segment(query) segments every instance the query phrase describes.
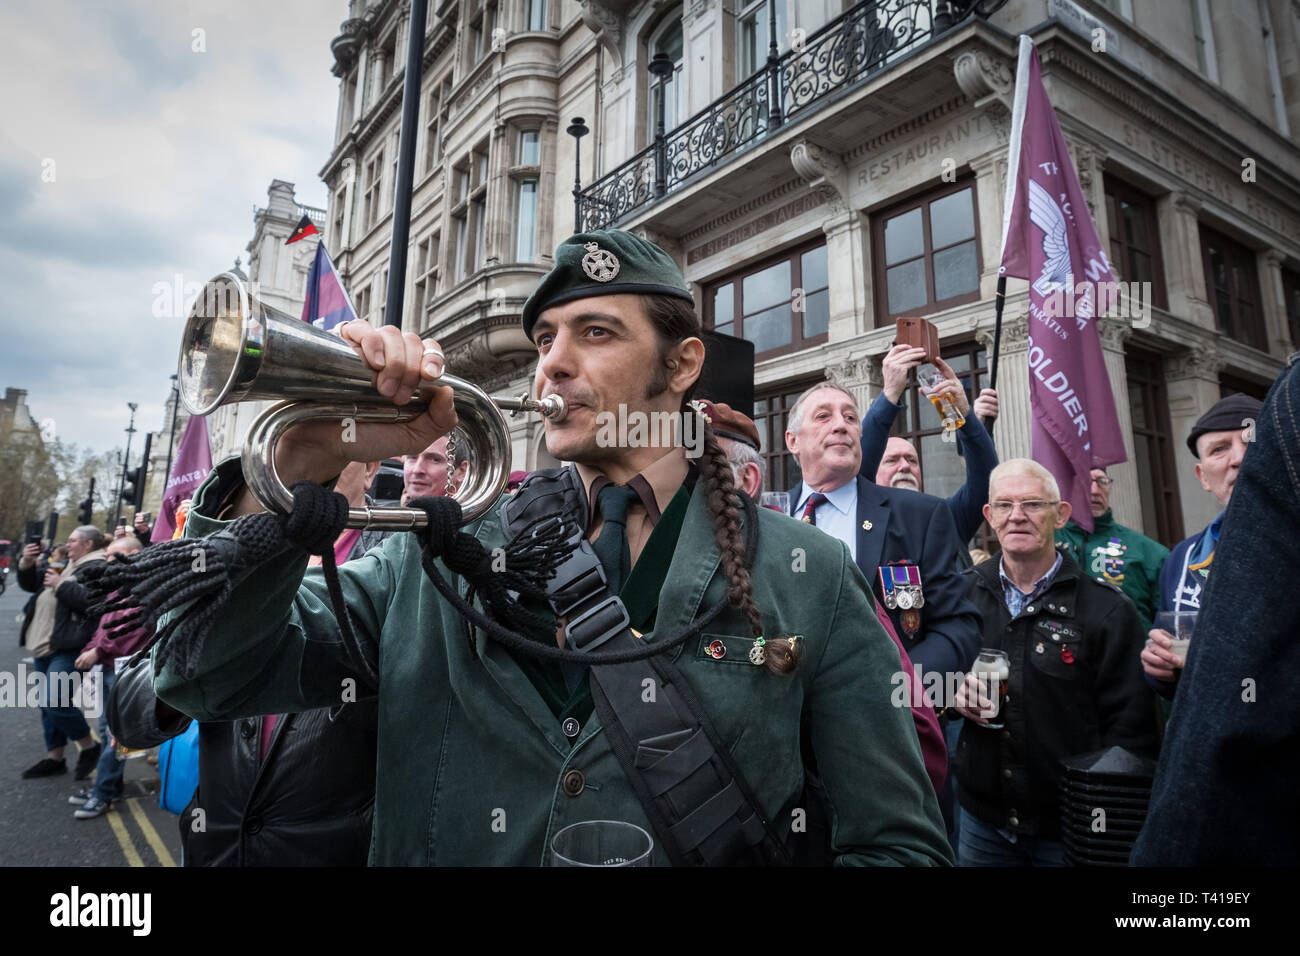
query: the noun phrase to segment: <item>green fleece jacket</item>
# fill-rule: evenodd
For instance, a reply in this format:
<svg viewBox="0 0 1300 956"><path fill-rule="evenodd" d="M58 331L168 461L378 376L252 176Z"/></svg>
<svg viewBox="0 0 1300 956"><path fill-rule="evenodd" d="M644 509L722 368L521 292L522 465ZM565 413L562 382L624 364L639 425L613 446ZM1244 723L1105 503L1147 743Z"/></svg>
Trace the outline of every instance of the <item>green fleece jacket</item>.
<svg viewBox="0 0 1300 956"><path fill-rule="evenodd" d="M1170 552L1164 546L1134 530L1116 522L1110 509L1094 519L1094 531L1090 534L1072 520L1055 533L1056 543L1065 547L1084 572L1093 579L1116 585L1133 602L1143 623L1144 632L1150 630L1159 602L1159 579L1161 567Z"/></svg>
<svg viewBox="0 0 1300 956"><path fill-rule="evenodd" d="M604 819L631 821L650 832L650 824L594 712L572 741L512 655L468 624L440 595L422 572L417 537L401 533L338 571L360 645L379 672L377 780L371 865L547 865L553 834L573 822ZM779 830L797 824L802 815L787 809L805 785L799 731L805 720L833 812L832 837L838 864L944 865L952 862L937 802L925 771L910 711L890 700L901 680L899 652L877 622L866 582L842 542L769 509L758 509L760 536L752 589L768 635L801 635L804 657L793 675L777 676L747 660L752 641L742 616L729 608L700 635L669 652L708 714L766 815ZM307 554L287 547L265 563L239 574L233 596L207 640L191 681L169 664L155 681L159 698L201 721L337 706L351 687L367 688L347 660L320 568L306 569ZM699 484L690 501L647 642L675 631L721 598L727 585ZM224 526L211 518L219 492L238 478L237 462L221 465L198 492L184 533L199 537ZM504 543L496 508L466 529L490 549ZM707 650L714 640L728 647L721 659ZM652 862L666 865L668 858L656 844ZM579 770L585 783L575 796L572 775ZM464 594L467 583L442 569Z"/></svg>

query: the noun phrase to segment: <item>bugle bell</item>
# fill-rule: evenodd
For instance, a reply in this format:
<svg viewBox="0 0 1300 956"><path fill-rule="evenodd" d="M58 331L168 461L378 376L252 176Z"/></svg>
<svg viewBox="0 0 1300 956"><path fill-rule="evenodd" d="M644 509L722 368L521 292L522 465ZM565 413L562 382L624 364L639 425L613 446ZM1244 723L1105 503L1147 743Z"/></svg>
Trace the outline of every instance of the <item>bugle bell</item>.
<svg viewBox="0 0 1300 956"><path fill-rule="evenodd" d="M373 383L374 373L347 342L258 300L239 277L226 271L204 285L189 316L181 344L178 379L180 398L191 414L206 415L222 405L249 400L280 400L254 420L242 450L243 473L250 490L267 509L286 514L292 507L292 496L275 471L275 444L287 429L301 422L320 419L351 419L356 423L399 423L415 418L427 409L434 387L452 386L459 423L455 432L466 447L469 473L455 496L468 522L484 514L502 493L510 472L511 452L508 427L501 411L535 411L554 421L565 416L564 401L556 394L542 399L491 397L473 384L446 373L433 382L422 383L408 405L397 406L379 394ZM427 515L419 509L388 507L350 508L347 527L413 531L427 525Z"/></svg>

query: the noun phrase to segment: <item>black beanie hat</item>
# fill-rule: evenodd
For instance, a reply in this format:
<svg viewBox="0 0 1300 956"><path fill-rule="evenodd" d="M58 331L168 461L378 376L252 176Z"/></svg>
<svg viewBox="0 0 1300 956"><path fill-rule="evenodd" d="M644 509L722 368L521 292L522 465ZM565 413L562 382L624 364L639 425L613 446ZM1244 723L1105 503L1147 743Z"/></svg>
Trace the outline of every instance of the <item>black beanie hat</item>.
<svg viewBox="0 0 1300 956"><path fill-rule="evenodd" d="M1221 431L1241 431L1259 416L1263 403L1259 400L1241 393L1235 393L1220 400L1196 421L1187 439L1187 445L1194 456L1200 458L1197 447L1197 439L1203 434Z"/></svg>

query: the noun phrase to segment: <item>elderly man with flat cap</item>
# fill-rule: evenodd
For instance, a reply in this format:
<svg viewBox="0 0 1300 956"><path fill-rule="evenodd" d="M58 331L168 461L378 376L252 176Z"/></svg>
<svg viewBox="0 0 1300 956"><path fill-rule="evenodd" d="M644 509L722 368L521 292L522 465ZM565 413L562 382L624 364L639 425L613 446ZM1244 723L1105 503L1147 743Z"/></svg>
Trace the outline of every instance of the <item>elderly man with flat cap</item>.
<svg viewBox="0 0 1300 956"><path fill-rule="evenodd" d="M936 799L908 713L890 700L900 655L876 620L866 583L841 542L744 500L711 425L690 400L704 360L700 320L678 266L659 246L628 232L601 231L575 235L557 247L554 264L522 309L523 330L537 348L536 395L561 395L568 414L545 423L547 451L570 466L536 471L463 531L484 549L482 564L450 564L404 533L336 571L360 658L349 652L322 573L291 545L237 574L233 593L188 669L169 657L155 681L159 698L199 720L216 720L337 705L343 688L379 698L372 865L559 865L565 854L556 837L569 825L613 820L654 834L653 864L781 863L807 850L823 862L931 865L951 863ZM351 460L377 460L420 451L458 424L449 387L432 388L445 369L441 351L413 334L354 321L340 332L374 374L377 391L402 406L421 385L433 393L428 410L406 424L358 424L353 442L343 443L335 422L304 423L285 432L274 461L282 481L329 484ZM230 518L260 511L235 460L218 465L197 496L185 534L240 533ZM824 848L802 836L807 781L800 741L807 738L835 818ZM555 569L528 593L490 589L487 553L526 556L511 573L545 558ZM634 427L610 443L603 424L611 415L623 423L676 419L680 443L659 447ZM425 572L432 566L463 602L474 600L472 624ZM630 844L603 855L639 856L647 848ZM790 555L804 552L807 572L793 573ZM559 535L554 546L535 543L545 528Z"/></svg>
<svg viewBox="0 0 1300 956"><path fill-rule="evenodd" d="M1211 568L1225 513L1262 404L1259 400L1237 392L1220 400L1195 423L1186 443L1197 460L1195 473L1203 488L1214 496L1222 510L1205 529L1176 545L1165 562L1160 577L1160 611L1200 611L1202 593ZM1148 684L1166 699L1173 699L1185 661L1173 651L1174 636L1164 629L1153 628L1141 657Z"/></svg>

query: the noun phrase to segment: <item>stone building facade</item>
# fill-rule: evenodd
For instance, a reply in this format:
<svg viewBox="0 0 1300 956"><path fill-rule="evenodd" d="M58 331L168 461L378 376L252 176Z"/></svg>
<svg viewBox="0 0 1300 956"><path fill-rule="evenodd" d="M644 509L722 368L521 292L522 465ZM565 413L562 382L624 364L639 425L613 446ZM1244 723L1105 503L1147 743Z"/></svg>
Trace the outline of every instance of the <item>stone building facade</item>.
<svg viewBox="0 0 1300 956"><path fill-rule="evenodd" d="M442 342L451 370L493 391L517 392L530 385L534 350L518 329L519 308L575 224L574 159L581 159L583 225L628 228L658 240L681 264L707 325L755 341L756 418L763 433L771 488L782 489L799 478L781 439L789 403L808 384L830 377L871 401L897 315L924 315L940 328L945 357L975 391L988 383L1017 34L1030 33L1096 224L1121 281L1150 283L1150 308L1139 318L1104 317L1098 324L1130 460L1113 468L1115 516L1168 544L1206 524L1217 507L1196 481L1183 439L1196 417L1225 392L1264 392L1300 336L1300 23L1288 0L1220 4L1196 0L1011 0L986 19L945 15L929 0L775 0L778 58L770 63L766 0L432 0L426 29L403 327ZM401 0L352 0L332 48L340 87L335 144L321 171L330 199L322 232L360 315L383 321L409 5ZM994 434L1002 457L1029 454L1026 285L1009 282L997 380L1003 409ZM913 395L899 428L918 443L930 493L950 494L962 480L962 467L927 404ZM536 421L514 424L515 468L552 465ZM666 55L662 80L647 71L655 53ZM565 133L579 115L590 132L579 139Z"/></svg>
<svg viewBox="0 0 1300 956"><path fill-rule="evenodd" d="M0 448L13 443L42 441L41 427L32 416L26 398L28 393L26 389L6 387L4 397L0 401Z"/></svg>
<svg viewBox="0 0 1300 956"><path fill-rule="evenodd" d="M1224 393L1240 390L1262 396L1300 337L1300 65L1296 7L1284 2L1239 3L1012 0L990 17L945 22L924 2L785 4L781 61L751 78L739 6L722 1L678 5L591 3L602 49L618 65L603 73L597 115L617 149L601 151L587 221L641 231L672 251L693 287L706 324L756 341L756 407L773 489L787 487L799 476L781 441L788 404L806 385L830 376L869 402L880 389L880 365L899 315L924 315L939 326L945 356L975 391L988 383L1017 34L1030 33L1092 213L1121 281L1150 282L1151 309L1130 304L1098 326L1130 460L1113 468L1116 518L1169 544L1205 525L1218 506L1196 481L1184 438L1197 417ZM1009 281L997 380L1003 409L994 434L1002 458L1029 454L1027 283ZM644 121L646 54L667 18L683 37L676 115L690 118L665 136L663 187L643 187L657 175L653 137ZM918 442L930 493L951 494L964 478L929 404L913 394L899 430Z"/></svg>

